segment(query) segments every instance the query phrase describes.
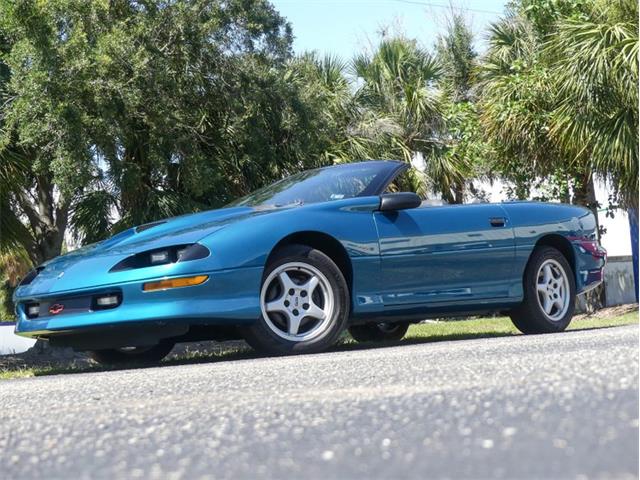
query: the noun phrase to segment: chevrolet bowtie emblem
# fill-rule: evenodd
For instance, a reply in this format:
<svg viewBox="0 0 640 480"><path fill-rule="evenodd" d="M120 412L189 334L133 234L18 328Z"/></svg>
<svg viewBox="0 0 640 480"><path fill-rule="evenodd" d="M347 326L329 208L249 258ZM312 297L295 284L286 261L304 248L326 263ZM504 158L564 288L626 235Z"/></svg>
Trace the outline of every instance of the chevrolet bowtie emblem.
<svg viewBox="0 0 640 480"><path fill-rule="evenodd" d="M64 309L64 305L60 304L54 304L49 307L49 313L53 315L55 315L61 313Z"/></svg>

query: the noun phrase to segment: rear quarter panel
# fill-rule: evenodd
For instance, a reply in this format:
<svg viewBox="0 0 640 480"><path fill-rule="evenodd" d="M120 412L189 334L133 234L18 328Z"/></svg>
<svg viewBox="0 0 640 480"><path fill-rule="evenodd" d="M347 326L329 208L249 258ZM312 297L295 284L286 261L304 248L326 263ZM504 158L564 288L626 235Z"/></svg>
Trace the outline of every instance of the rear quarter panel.
<svg viewBox="0 0 640 480"><path fill-rule="evenodd" d="M535 246L543 237L551 235L559 235L563 237L573 245L575 239L588 239L595 240L597 236L597 227L594 215L586 208L574 205L533 202L507 202L502 205L508 214L510 223L514 231L516 252L514 269L522 279L528 260ZM576 284L578 292L583 290L583 280L579 274L583 270L597 267L592 257L575 254ZM522 297L522 285L520 281L518 285L514 285L512 295Z"/></svg>

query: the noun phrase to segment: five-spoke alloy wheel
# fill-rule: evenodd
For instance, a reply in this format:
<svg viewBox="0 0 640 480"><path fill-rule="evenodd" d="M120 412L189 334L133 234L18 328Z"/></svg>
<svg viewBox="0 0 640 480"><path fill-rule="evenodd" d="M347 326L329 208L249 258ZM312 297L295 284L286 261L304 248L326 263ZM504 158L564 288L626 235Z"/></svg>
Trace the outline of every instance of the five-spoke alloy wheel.
<svg viewBox="0 0 640 480"><path fill-rule="evenodd" d="M569 296L570 292L567 274L559 262L553 259L548 259L543 262L539 268L537 278L537 293L539 305L543 310L547 317L552 321L557 321L563 318L569 306L570 300Z"/></svg>
<svg viewBox="0 0 640 480"><path fill-rule="evenodd" d="M304 245L289 245L278 250L265 269L260 294L261 317L243 331L245 338L250 345L260 351L273 354L305 353L322 351L332 345L346 326L349 310L349 294L347 285L342 273L335 263L324 253Z"/></svg>
<svg viewBox="0 0 640 480"><path fill-rule="evenodd" d="M330 324L335 303L333 291L327 278L320 270L309 264L301 262L291 262L282 265L272 271L263 283L261 294L261 306L263 317L268 327L277 335L284 339L297 342L311 339L322 334Z"/></svg>
<svg viewBox="0 0 640 480"><path fill-rule="evenodd" d="M524 333L547 333L563 331L569 324L573 315L575 306L575 280L573 270L564 255L555 248L548 246L541 246L534 250L526 268L523 280L524 298L522 303L510 312L511 319L516 327Z"/></svg>

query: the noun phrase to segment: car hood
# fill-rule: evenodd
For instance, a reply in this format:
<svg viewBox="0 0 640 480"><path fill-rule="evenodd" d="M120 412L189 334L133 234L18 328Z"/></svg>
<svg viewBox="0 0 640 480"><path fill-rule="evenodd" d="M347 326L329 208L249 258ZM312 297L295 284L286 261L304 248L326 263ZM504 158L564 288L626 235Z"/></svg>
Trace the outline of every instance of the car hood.
<svg viewBox="0 0 640 480"><path fill-rule="evenodd" d="M89 253L94 254L116 255L124 253L129 254L167 246L193 243L230 224L258 214L265 213L248 207L239 207L235 208L226 208L185 215L147 224L129 229L102 242L73 252L82 255Z"/></svg>
<svg viewBox="0 0 640 480"><path fill-rule="evenodd" d="M15 294L17 298L63 292L130 281L162 275L160 270L161 266L129 271L108 273L111 268L122 259L140 252L176 245L195 243L199 240L231 224L254 216L267 214L277 209L258 209L247 207L233 207L185 215L126 230L104 241L89 245L53 259L40 265L41 271L30 284L16 288Z"/></svg>

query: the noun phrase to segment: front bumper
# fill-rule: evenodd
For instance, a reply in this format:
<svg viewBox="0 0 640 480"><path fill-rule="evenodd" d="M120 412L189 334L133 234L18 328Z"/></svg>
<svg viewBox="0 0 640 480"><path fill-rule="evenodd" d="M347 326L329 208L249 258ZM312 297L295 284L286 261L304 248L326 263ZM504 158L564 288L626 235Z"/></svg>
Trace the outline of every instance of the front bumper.
<svg viewBox="0 0 640 480"><path fill-rule="evenodd" d="M47 294L16 297L16 313L18 319L15 330L16 334L27 337L49 337L57 335L68 335L76 331L80 332L96 327L127 325L145 323L151 328L162 323L229 325L250 323L260 316L259 296L262 267L253 267L199 273L209 276L208 280L200 285L157 291L144 292L142 285L157 278ZM77 307L76 299L115 291L120 293L122 301L116 308L101 310L74 308L53 315L46 309L36 318L27 318L26 305L36 303L47 305L59 304L64 306L66 302Z"/></svg>

